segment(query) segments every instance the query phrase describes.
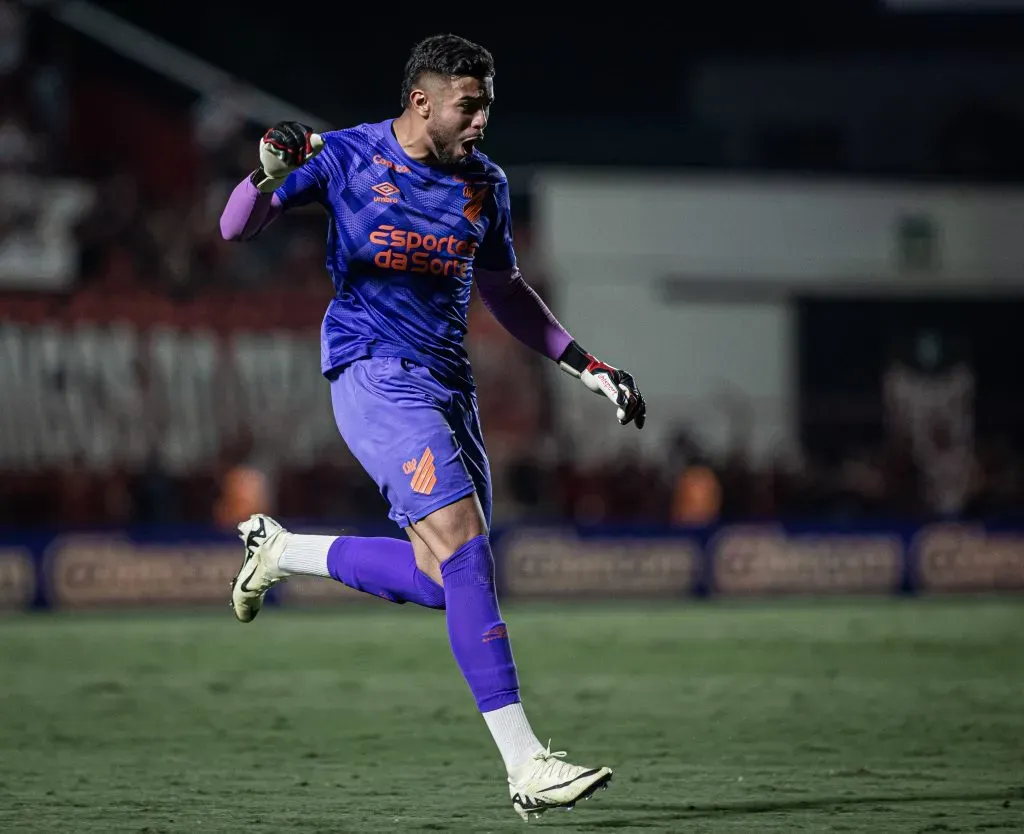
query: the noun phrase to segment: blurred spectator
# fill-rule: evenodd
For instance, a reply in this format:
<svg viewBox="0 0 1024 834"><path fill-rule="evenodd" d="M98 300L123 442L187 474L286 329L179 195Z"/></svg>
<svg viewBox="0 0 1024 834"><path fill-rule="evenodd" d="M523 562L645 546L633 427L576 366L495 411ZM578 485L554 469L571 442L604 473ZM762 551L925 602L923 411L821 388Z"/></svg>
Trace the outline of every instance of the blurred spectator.
<svg viewBox="0 0 1024 834"><path fill-rule="evenodd" d="M269 513L275 511L266 475L260 469L244 464L239 464L231 467L226 471L222 480L221 494L212 514L214 522L225 529L230 530L254 513Z"/></svg>
<svg viewBox="0 0 1024 834"><path fill-rule="evenodd" d="M242 521L257 512L271 513L276 512L276 502L274 498L274 490L267 463L257 451L257 447L251 436L247 436L225 451L219 479L219 494L212 513L214 524L231 531Z"/></svg>
<svg viewBox="0 0 1024 834"><path fill-rule="evenodd" d="M711 524L718 520L722 505L722 488L716 473L709 464L694 462L687 465L677 479L673 495L670 522L678 526L697 526Z"/></svg>

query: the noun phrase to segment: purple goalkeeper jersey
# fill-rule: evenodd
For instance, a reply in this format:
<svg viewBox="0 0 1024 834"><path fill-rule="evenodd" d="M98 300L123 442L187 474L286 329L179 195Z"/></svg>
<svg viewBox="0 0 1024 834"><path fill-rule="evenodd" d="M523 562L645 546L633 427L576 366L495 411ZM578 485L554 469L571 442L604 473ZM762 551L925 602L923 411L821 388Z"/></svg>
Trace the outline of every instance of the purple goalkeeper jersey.
<svg viewBox="0 0 1024 834"><path fill-rule="evenodd" d="M321 328L321 370L327 375L338 367L365 356L397 356L419 362L453 382L473 385L465 342L473 269L505 272L515 266L507 180L502 169L478 151L453 170L430 167L407 156L393 134L390 120L324 133L324 149L289 177L275 193L285 210L315 201L328 210L327 267L335 289Z"/></svg>

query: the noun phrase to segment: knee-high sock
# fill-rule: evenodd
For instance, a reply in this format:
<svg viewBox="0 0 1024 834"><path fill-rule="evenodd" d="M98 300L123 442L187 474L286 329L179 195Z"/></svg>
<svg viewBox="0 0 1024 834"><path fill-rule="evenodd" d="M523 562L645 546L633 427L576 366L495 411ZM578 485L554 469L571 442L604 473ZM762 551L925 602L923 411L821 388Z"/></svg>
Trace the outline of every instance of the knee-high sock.
<svg viewBox="0 0 1024 834"><path fill-rule="evenodd" d="M327 567L331 577L354 589L400 604L411 602L428 608L445 609L445 590L417 567L411 542L385 537L359 537L339 536L331 544L327 554Z"/></svg>
<svg viewBox="0 0 1024 834"><path fill-rule="evenodd" d="M442 566L448 634L453 654L472 692L480 711L485 713L520 701L518 678L506 626L501 617L494 582L494 564L488 536L481 535L462 545Z"/></svg>

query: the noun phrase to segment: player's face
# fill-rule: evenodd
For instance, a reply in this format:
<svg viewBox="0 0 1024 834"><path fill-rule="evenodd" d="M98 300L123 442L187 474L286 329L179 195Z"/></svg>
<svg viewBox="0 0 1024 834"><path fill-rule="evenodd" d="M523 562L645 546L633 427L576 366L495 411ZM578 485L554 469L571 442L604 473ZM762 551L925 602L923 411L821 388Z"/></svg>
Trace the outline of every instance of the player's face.
<svg viewBox="0 0 1024 834"><path fill-rule="evenodd" d="M427 124L427 131L433 145L435 154L441 164L459 164L471 155L477 143L482 140L489 115L489 109L494 99L492 78L480 79L468 77L447 80L438 86Z"/></svg>

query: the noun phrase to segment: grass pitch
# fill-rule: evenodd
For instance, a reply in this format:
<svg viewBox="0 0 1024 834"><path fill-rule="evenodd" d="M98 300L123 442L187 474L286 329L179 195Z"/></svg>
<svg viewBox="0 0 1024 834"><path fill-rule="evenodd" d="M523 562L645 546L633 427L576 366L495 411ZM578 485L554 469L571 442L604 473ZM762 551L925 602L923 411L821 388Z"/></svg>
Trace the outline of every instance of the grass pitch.
<svg viewBox="0 0 1024 834"><path fill-rule="evenodd" d="M581 831L768 832L889 832L1024 831L1024 599L841 600L736 604L683 602L675 606L504 606L531 721L539 734L578 763L610 764L617 772L610 788L571 812L551 812L529 826ZM510 809L501 762L448 650L442 613L369 601L314 613L267 610L245 627L224 611L149 615L22 615L0 619L0 831L157 834L240 832L521 831L523 824Z"/></svg>

